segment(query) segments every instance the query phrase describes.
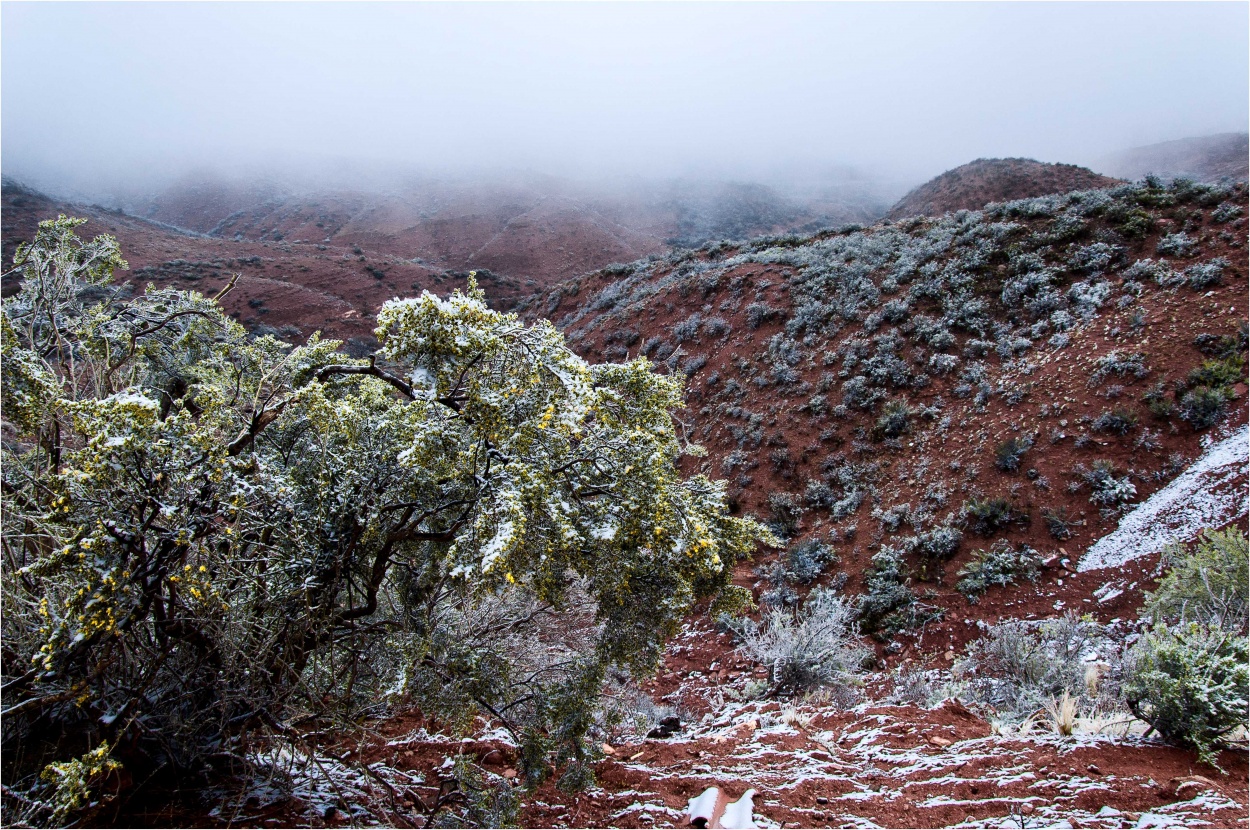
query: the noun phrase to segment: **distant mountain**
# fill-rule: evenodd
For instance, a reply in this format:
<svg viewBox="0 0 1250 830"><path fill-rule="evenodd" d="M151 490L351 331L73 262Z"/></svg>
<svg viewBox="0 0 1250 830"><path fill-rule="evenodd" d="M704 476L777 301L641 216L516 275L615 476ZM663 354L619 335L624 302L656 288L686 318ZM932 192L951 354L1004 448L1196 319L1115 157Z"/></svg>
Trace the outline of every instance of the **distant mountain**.
<svg viewBox="0 0 1250 830"><path fill-rule="evenodd" d="M1023 158L980 159L945 172L911 191L892 207L887 216L892 219L921 215L936 216L963 209L979 209L988 203L1030 198L1049 194L1110 187L1122 182L1095 173L1088 169L1070 164L1051 164Z"/></svg>
<svg viewBox="0 0 1250 830"><path fill-rule="evenodd" d="M1116 177L1136 180L1150 174L1166 179L1181 177L1211 183L1229 179L1242 182L1250 176L1250 134L1242 132L1187 138L1129 149L1107 157L1094 166Z"/></svg>
<svg viewBox="0 0 1250 830"><path fill-rule="evenodd" d="M447 271L487 270L530 286L543 286L617 263L665 252L672 246L696 246L710 240L748 238L756 235L873 221L882 216L889 203L875 193L871 182L858 181L801 199L788 196L769 186L753 183L679 180L590 185L549 176L515 175L476 181L416 178L399 179L383 191L296 189L273 184L245 183L206 176L190 177L145 200L130 203L129 210L150 219L225 240L360 247Z"/></svg>

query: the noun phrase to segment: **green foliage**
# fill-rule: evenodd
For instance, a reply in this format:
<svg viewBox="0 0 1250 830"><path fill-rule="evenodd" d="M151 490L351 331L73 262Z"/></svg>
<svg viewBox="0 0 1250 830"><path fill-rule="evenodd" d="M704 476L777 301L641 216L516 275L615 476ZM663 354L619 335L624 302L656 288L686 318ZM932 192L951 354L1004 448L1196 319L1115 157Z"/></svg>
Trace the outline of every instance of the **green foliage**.
<svg viewBox="0 0 1250 830"><path fill-rule="evenodd" d="M434 816L429 826L440 828L510 828L519 826L520 801L510 781L486 772L473 763L472 756L458 755L454 758L450 779L454 786L451 792L441 798L446 804Z"/></svg>
<svg viewBox="0 0 1250 830"><path fill-rule="evenodd" d="M1059 541L1065 541L1073 536L1072 526L1077 523L1070 516L1066 507L1061 506L1057 509L1046 508L1042 510L1042 517L1048 531L1053 538Z"/></svg>
<svg viewBox="0 0 1250 830"><path fill-rule="evenodd" d="M1191 424L1195 430L1202 430L1215 425L1226 415L1229 403L1233 398L1232 390L1227 387L1218 387L1198 386L1186 392L1181 398L1178 407L1180 416Z"/></svg>
<svg viewBox="0 0 1250 830"><path fill-rule="evenodd" d="M1152 725L1166 740L1197 749L1201 760L1216 766L1216 742L1231 730L1247 722L1247 687L1250 683L1250 668L1246 637L1225 631L1216 626L1189 623L1172 628L1159 624L1139 641L1131 653L1132 665L1125 682L1124 694L1130 708L1137 717Z"/></svg>
<svg viewBox="0 0 1250 830"><path fill-rule="evenodd" d="M1197 430L1205 429L1217 423L1225 416L1229 404L1235 397L1233 386L1246 380L1246 360L1243 354L1238 353L1221 359L1207 360L1188 374L1183 388L1187 389L1179 400L1179 414Z"/></svg>
<svg viewBox="0 0 1250 830"><path fill-rule="evenodd" d="M50 824L54 826L65 824L70 818L100 804L95 798L100 785L109 774L121 768L121 764L110 756L110 745L105 742L78 758L48 764L40 774L40 779L52 788L51 794L45 797L44 802L50 811Z"/></svg>
<svg viewBox="0 0 1250 830"><path fill-rule="evenodd" d="M1000 443L995 449L995 466L1000 470L1006 472L1018 470L1023 456L1033 445L1032 437L1025 436L1023 437L1012 437Z"/></svg>
<svg viewBox="0 0 1250 830"><path fill-rule="evenodd" d="M1246 633L1250 608L1250 554L1245 533L1236 527L1223 531L1206 530L1189 551L1183 545L1171 545L1164 551L1163 562L1169 569L1156 590L1149 595L1145 611L1157 621L1210 624L1231 632Z"/></svg>
<svg viewBox="0 0 1250 830"><path fill-rule="evenodd" d="M929 621L941 619L941 610L921 602L909 586L906 567L901 554L893 548L885 547L873 556L871 566L864 571L865 592L859 598L856 610L861 628L881 639L898 632L915 628Z"/></svg>
<svg viewBox="0 0 1250 830"><path fill-rule="evenodd" d="M112 268L122 266L112 239L78 242L75 219L44 223L34 244L20 252L22 291L3 305L3 387L18 434L3 450L5 748L13 747L41 717L86 740L124 742L159 765L196 770L207 751L261 725L280 727L293 711L349 716L385 697L410 698L465 725L483 711L537 750L528 757L584 764L589 754L586 736L608 666L646 675L694 602L711 597L715 610L743 605L743 591L730 585L734 566L771 535L755 521L728 516L723 483L680 476L675 463L684 450L669 412L682 404L680 381L654 374L646 361L593 366L577 357L550 323L529 326L487 307L479 291L388 302L379 313L379 352L366 360L349 359L316 335L297 348L268 337L251 338L211 300L193 292L152 289L130 301L82 288L107 284ZM51 743L23 757L40 768L65 756Z"/></svg>
<svg viewBox="0 0 1250 830"><path fill-rule="evenodd" d="M914 412L904 401L891 401L886 407L874 426L872 433L873 437L878 440L885 438L897 438L910 431L910 420Z"/></svg>
<svg viewBox="0 0 1250 830"><path fill-rule="evenodd" d="M992 586L1006 586L1025 578L1034 583L1040 570L1041 556L1027 544L1015 549L1003 539L987 550L978 550L971 561L959 570L956 589L974 604Z"/></svg>
<svg viewBox="0 0 1250 830"><path fill-rule="evenodd" d="M1112 411L1105 411L1099 415L1092 424L1092 428L1097 432L1110 433L1123 436L1129 433L1138 422L1137 416L1130 410L1122 407L1118 407Z"/></svg>
<svg viewBox="0 0 1250 830"><path fill-rule="evenodd" d="M984 536L988 536L1012 522L1023 518L1012 507L1008 500L1000 497L989 499L973 498L964 505L964 514L971 529L975 532Z"/></svg>

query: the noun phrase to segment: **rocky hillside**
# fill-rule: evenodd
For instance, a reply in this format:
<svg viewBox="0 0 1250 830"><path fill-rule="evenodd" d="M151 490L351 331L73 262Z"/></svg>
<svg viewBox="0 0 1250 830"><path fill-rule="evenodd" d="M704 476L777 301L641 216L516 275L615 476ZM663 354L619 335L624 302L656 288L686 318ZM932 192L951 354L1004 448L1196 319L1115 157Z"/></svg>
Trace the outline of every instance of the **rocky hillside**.
<svg viewBox="0 0 1250 830"><path fill-rule="evenodd" d="M643 355L688 379L689 437L710 451L699 467L729 481L740 508L765 516L791 540L817 536L836 545L850 591L860 590L874 554L891 547L926 585L936 606L965 607L952 578L975 554L998 540L1058 552L1075 564L1082 549L1111 530L1124 512L1162 486L1202 451L1200 441L1216 422L1245 420L1244 380L1225 383L1230 402L1207 417L1185 396L1202 384L1193 373L1227 346L1232 362L1244 347L1247 297L1245 187L1123 187L997 204L985 211L723 245L613 268L562 285L523 307L528 316L554 319L589 359L615 361ZM1017 599L1009 593L989 595L978 616ZM980 513L988 502L1001 507L984 522ZM1134 600L1126 594L1114 608L1130 609Z"/></svg>
<svg viewBox="0 0 1250 830"><path fill-rule="evenodd" d="M1130 149L1106 158L1095 166L1111 175L1129 179L1138 179L1152 174L1166 179L1182 177L1201 182L1213 183L1228 180L1243 181L1250 175L1250 133L1228 133L1223 134L1182 139Z"/></svg>
<svg viewBox="0 0 1250 830"><path fill-rule="evenodd" d="M964 209L977 210L990 203L1008 201L1081 190L1111 187L1120 182L1078 166L1066 164L1050 164L1022 158L980 159L945 172L911 191L890 209L887 217L894 219L920 215L935 216Z"/></svg>

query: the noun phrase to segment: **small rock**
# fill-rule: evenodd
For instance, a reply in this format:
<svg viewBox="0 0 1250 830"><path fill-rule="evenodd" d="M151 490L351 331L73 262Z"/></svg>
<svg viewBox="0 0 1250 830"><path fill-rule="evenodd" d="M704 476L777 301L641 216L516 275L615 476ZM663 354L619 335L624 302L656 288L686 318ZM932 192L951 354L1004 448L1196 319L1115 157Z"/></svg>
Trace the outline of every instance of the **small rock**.
<svg viewBox="0 0 1250 830"><path fill-rule="evenodd" d="M1092 763L1087 766L1087 771L1095 775L1101 775L1101 770L1096 764Z"/></svg>
<svg viewBox="0 0 1250 830"><path fill-rule="evenodd" d="M944 655L944 659L949 662L953 662L956 656L954 650L947 650Z"/></svg>
<svg viewBox="0 0 1250 830"><path fill-rule="evenodd" d="M928 739L929 743L935 746L944 748L949 746L953 743L951 740L935 736L930 736Z"/></svg>
<svg viewBox="0 0 1250 830"><path fill-rule="evenodd" d="M512 768L507 768L503 773L503 777L510 780L516 778L517 774L516 770Z"/></svg>
<svg viewBox="0 0 1250 830"><path fill-rule="evenodd" d="M1032 803L1026 802L1020 805L1020 813L1023 815L1029 815L1033 813L1035 808Z"/></svg>
<svg viewBox="0 0 1250 830"><path fill-rule="evenodd" d="M601 745L601 749L605 755L611 756L615 755L616 749L606 742Z"/></svg>
<svg viewBox="0 0 1250 830"><path fill-rule="evenodd" d="M818 796L816 799L816 803L820 805L826 805L829 803L829 799L824 796Z"/></svg>

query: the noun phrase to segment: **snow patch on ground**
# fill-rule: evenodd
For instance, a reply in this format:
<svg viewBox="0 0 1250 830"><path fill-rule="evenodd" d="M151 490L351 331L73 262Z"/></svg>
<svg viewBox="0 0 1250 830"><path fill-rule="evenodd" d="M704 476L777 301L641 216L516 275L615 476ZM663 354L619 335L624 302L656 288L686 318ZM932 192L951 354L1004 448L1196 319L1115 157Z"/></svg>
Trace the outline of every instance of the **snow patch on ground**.
<svg viewBox="0 0 1250 830"><path fill-rule="evenodd" d="M1213 444L1200 459L1121 520L1117 528L1091 546L1079 562L1078 572L1120 566L1129 561L1162 551L1169 542L1191 539L1204 528L1221 526L1250 512L1250 497L1240 479L1247 475L1250 432L1245 424L1229 436Z"/></svg>

